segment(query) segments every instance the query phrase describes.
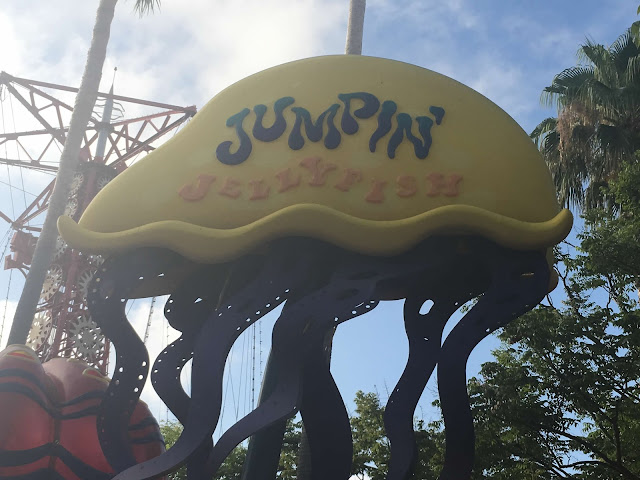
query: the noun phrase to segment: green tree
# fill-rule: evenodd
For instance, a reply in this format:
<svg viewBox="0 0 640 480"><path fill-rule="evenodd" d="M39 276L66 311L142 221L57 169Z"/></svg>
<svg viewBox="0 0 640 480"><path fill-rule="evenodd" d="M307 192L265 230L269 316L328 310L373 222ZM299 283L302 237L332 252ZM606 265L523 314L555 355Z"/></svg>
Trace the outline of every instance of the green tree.
<svg viewBox="0 0 640 480"><path fill-rule="evenodd" d="M593 209L585 216L586 230L581 236L581 248L568 250L573 254L561 255L560 282L566 296L562 306L547 302L506 327L500 337L503 343L496 353L496 360L482 366L481 376L468 384L475 415L478 444L477 478L608 479L640 480L640 311L632 298L634 283L640 264L640 248L638 244L640 209L640 166L636 161L622 166L617 180L612 181L606 192L621 207L622 215L603 209Z"/></svg>
<svg viewBox="0 0 640 480"><path fill-rule="evenodd" d="M297 476L296 469L298 450L301 432L301 422L295 422L294 419L289 419L286 427L276 480L296 480ZM247 448L243 445L238 445L225 460L213 478L215 480L240 480L242 476L242 472L245 459L247 452ZM176 422L163 422L159 427L164 438L167 449L174 445L182 432L182 425ZM187 480L186 467L182 467L176 472L168 475L167 480Z"/></svg>
<svg viewBox="0 0 640 480"><path fill-rule="evenodd" d="M636 161L623 167L617 180L606 189L606 194L615 199L620 211L614 212L598 209L588 212L585 216L587 232L581 236L582 241L581 247L585 254L581 258L583 267L588 274L597 276L598 272L607 272L612 284L618 290L624 289L631 281L638 287L638 277L640 273L640 192L637 187L640 183L640 162L637 161L639 154L636 154Z"/></svg>
<svg viewBox="0 0 640 480"><path fill-rule="evenodd" d="M576 282L570 285L572 298L565 308L541 307L507 328L501 336L506 343L497 353L496 361L483 365L481 379L470 382L470 391L477 425L478 453L477 478L511 478L640 479L640 390L637 383L640 376L638 366L640 336L637 332L640 322L639 312L629 310L617 313L608 307L592 304Z"/></svg>
<svg viewBox="0 0 640 480"><path fill-rule="evenodd" d="M302 429L302 421L295 421L293 418L288 420L284 436L276 480L296 480L298 477L297 467L298 463L299 449L301 441Z"/></svg>
<svg viewBox="0 0 640 480"><path fill-rule="evenodd" d="M246 447L240 445L233 450L220 467L213 478L215 480L241 480L242 470L247 451Z"/></svg>
<svg viewBox="0 0 640 480"><path fill-rule="evenodd" d="M549 166L562 203L586 209L607 204L609 200L600 189L618 175L623 164L632 160L634 152L640 148L640 47L635 44L631 29L622 35L609 47L588 41L579 47L578 54L580 63L557 74L551 85L545 88L542 96L543 102L557 107L559 116L545 119L530 133L537 143Z"/></svg>
<svg viewBox="0 0 640 480"><path fill-rule="evenodd" d="M168 449L175 444L182 431L182 427L179 423L171 422L162 422L160 425L160 430L164 439L166 448ZM168 475L166 480L187 480L186 467L181 467L178 471Z"/></svg>
<svg viewBox="0 0 640 480"><path fill-rule="evenodd" d="M84 71L73 109L68 132L62 152L54 189L52 193L44 223L36 245L31 265L17 306L7 344L25 344L33 319L44 281L54 253L57 236L57 220L63 213L69 194L71 184L79 162L81 143L96 100L110 34L110 27L114 16L117 0L100 0L98 7L90 46ZM134 7L141 15L150 11L160 4L160 0L136 0Z"/></svg>
<svg viewBox="0 0 640 480"><path fill-rule="evenodd" d="M167 450L172 447L179 437L182 431L182 427L179 423L171 422L162 422L160 425L160 430L163 436ZM181 467L178 471L168 475L166 480L187 480L186 467Z"/></svg>
<svg viewBox="0 0 640 480"><path fill-rule="evenodd" d="M360 479L385 480L390 458L390 445L384 430L384 407L377 393L366 393L358 391L355 398L356 414L351 417L354 451L354 460L351 473ZM422 480L437 480L443 460L444 437L441 422L426 424L422 419L416 419L414 426L415 434L419 452L417 463L414 470L414 478Z"/></svg>
<svg viewBox="0 0 640 480"><path fill-rule="evenodd" d="M354 461L352 467L352 473L362 480L367 477L373 480L384 479L389 460L389 442L385 435L383 418L384 412L384 407L381 403L379 396L375 393L366 393L358 391L355 398L356 410L356 415L351 418L354 450Z"/></svg>
<svg viewBox="0 0 640 480"><path fill-rule="evenodd" d="M240 445L232 451L213 478L216 480L240 480L242 472L242 468L246 454L246 448ZM167 449L170 449L175 443L182 432L182 425L176 422L163 422L159 427L164 438ZM177 471L168 475L167 480L187 480L186 467L183 466Z"/></svg>

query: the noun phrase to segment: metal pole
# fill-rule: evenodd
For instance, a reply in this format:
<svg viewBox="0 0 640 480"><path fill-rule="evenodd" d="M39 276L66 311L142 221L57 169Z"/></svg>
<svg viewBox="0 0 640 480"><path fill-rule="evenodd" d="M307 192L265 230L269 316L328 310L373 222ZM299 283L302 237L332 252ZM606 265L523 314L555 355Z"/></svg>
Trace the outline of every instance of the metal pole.
<svg viewBox="0 0 640 480"><path fill-rule="evenodd" d="M361 55L362 53L363 30L366 5L366 0L350 0L349 18L348 22L345 52L348 55Z"/></svg>

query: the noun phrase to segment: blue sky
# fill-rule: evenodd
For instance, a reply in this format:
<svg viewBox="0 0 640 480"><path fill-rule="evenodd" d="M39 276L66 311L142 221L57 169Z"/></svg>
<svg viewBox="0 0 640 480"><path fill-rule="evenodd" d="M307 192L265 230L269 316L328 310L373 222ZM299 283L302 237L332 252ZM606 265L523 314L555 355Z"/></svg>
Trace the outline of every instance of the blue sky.
<svg viewBox="0 0 640 480"><path fill-rule="evenodd" d="M560 0L552 1L490 0L369 0L365 21L363 54L405 61L443 73L479 91L507 111L528 132L554 111L539 105L540 91L563 69L575 64L577 47L587 38L608 45L636 19L637 0ZM140 19L132 13L133 0L119 2L103 77L102 90L108 90L114 65L118 67L116 90L119 94L181 105L202 105L224 87L250 74L287 61L317 55L343 53L349 0L165 0L159 13ZM0 12L0 69L12 75L78 86L86 56L97 1L4 0ZM378 390L383 397L394 386L406 359L406 340L403 332L401 303L384 303L374 313L340 326L334 342L333 371L349 405L357 389ZM480 363L490 359L489 352L496 340L487 340L471 358L469 374L477 372ZM152 351L158 351L167 335L158 316L151 333ZM149 307L139 301L131 310L131 319L142 332ZM6 331L21 284L20 274L14 274L9 294ZM0 317L3 311L9 276L0 271ZM35 194L45 180L25 171L27 183ZM8 188L0 183L0 210L6 210L10 201ZM428 407L434 395L428 394L421 403L428 419L434 414ZM269 323L263 325L263 358L267 354ZM145 398L164 416L152 393L145 392ZM0 235L9 227L1 223Z"/></svg>

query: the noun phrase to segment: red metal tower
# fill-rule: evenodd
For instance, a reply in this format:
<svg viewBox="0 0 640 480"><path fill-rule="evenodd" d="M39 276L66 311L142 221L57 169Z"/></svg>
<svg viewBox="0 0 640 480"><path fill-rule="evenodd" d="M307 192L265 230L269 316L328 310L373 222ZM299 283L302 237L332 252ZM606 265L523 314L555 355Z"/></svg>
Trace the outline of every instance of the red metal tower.
<svg viewBox="0 0 640 480"><path fill-rule="evenodd" d="M25 274L29 267L41 221L53 189L60 152L65 140L76 88L20 78L0 72L0 100L2 127L0 134L0 163L5 165L10 198L0 209L0 216L15 231L9 245L12 254L5 256L4 269L17 269ZM116 95L111 92L98 94L99 112L94 112L84 137L80 165L74 179L65 213L77 220L93 197L112 179L143 155L152 150L160 138L177 129L196 113L195 106L183 107ZM101 261L101 257L85 255L71 249L59 237L54 260L44 283L38 310L27 342L44 360L58 356L81 359L106 373L110 346L91 319L85 303L86 288ZM24 178L36 184L46 181L46 186L28 202ZM21 213L17 213L13 195L16 191L22 194L25 207ZM124 111L138 115L125 120ZM16 178L20 178L20 186L15 185Z"/></svg>

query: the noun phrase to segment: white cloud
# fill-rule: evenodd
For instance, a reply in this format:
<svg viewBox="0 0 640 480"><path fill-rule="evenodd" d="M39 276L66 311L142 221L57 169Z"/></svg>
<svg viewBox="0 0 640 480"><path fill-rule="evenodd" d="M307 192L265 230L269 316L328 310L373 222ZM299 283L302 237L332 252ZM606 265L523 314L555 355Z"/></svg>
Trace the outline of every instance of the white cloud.
<svg viewBox="0 0 640 480"><path fill-rule="evenodd" d="M24 58L25 54L22 43L18 39L18 34L16 31L16 26L10 17L5 13L0 12L0 44L3 45L3 51L0 66L0 70L4 70L19 69L23 64L22 59Z"/></svg>
<svg viewBox="0 0 640 480"><path fill-rule="evenodd" d="M108 57L108 66L115 65L119 67L119 75L130 75L130 80L121 84L128 89L127 94L155 98L174 103L196 103L200 106L221 89L250 74L287 61L331 51L342 53L342 40L335 42L335 33L346 21L346 7L344 2L311 0L292 2L281 0L268 2L253 0L216 2L215 8L210 1L198 0L190 2L164 1L160 13L141 19L127 13L125 8L120 9L113 25L113 39L127 37L126 44L117 41L111 44Z"/></svg>
<svg viewBox="0 0 640 480"><path fill-rule="evenodd" d="M95 11L91 11L94 6L88 4L86 8L77 8L77 2L66 0L54 3L33 0L11 1L3 3L4 10L0 13L0 24L11 26L3 34L3 56L0 61L0 69L18 76L30 75L36 78L55 78L62 83L77 84L79 79L78 72L84 64Z"/></svg>
<svg viewBox="0 0 640 480"><path fill-rule="evenodd" d="M253 0L212 2L205 0L186 2L165 0L160 11L140 19L131 12L132 2L119 2L113 23L102 88L109 88L112 66L119 66L118 81L120 93L150 99L155 98L170 103L202 103L230 83L262 69L295 59L328 52L342 53L346 21L347 3L340 1L305 0L294 2L283 0L263 1ZM0 16L0 28L3 50L0 68L18 76L26 76L66 84L77 85L84 65L95 13L95 5L90 3L79 5L73 0L64 0L54 3L35 0L10 0Z"/></svg>
<svg viewBox="0 0 640 480"><path fill-rule="evenodd" d="M407 22L422 24L424 29L440 32L447 30L453 30L457 27L462 27L468 29L482 29L482 23L478 14L473 11L473 5L465 0L449 0L445 2L437 0L410 0L406 1L386 0L370 0L367 11L391 20L400 27Z"/></svg>

